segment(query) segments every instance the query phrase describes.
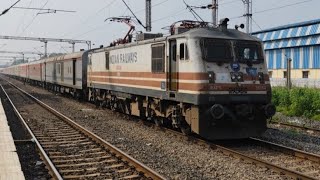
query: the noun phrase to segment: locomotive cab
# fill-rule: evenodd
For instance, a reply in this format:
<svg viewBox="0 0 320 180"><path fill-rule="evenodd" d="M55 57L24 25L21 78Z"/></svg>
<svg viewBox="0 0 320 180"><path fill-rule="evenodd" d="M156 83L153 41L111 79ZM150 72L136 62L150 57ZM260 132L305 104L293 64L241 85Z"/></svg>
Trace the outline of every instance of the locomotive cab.
<svg viewBox="0 0 320 180"><path fill-rule="evenodd" d="M178 66L179 70L178 91L182 97L184 93L184 101L192 101L193 107L186 110L186 119L192 130L203 137L210 139L235 138L244 138L252 136L258 136L266 130L266 119L272 117L275 113L275 107L271 103L271 89L263 52L262 43L256 38L236 30L224 30L212 28L200 28L193 29L186 33L185 44L178 43L179 57L183 54L188 57L188 61L180 60ZM187 84L185 75L189 73L192 76ZM190 46L190 50L185 48ZM177 41L185 42L178 39ZM186 51L189 54L185 55Z"/></svg>
<svg viewBox="0 0 320 180"><path fill-rule="evenodd" d="M274 106L270 104L271 90L263 53L261 42L256 38L236 30L231 30L224 27L218 28L212 28L201 22L183 21L183 27L171 28L171 35L166 37L154 37L147 39L139 39L135 42L102 48L89 51L90 60L87 69L88 100L100 105L161 124L169 125L186 133L192 132L208 139L226 139L245 138L259 135L266 130L266 119L274 114Z"/></svg>

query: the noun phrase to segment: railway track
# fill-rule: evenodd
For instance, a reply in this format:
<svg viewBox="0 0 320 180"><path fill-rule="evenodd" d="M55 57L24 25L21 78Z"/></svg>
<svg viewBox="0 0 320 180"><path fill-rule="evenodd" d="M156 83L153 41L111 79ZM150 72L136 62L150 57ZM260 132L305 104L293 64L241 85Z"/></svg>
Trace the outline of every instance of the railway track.
<svg viewBox="0 0 320 180"><path fill-rule="evenodd" d="M280 173L299 179L320 179L320 156L280 145L262 140L254 138L250 138L245 140L225 142L221 143L220 146L227 148L237 154L237 156L246 160L274 170Z"/></svg>
<svg viewBox="0 0 320 180"><path fill-rule="evenodd" d="M240 159L272 170L278 172L282 175L298 179L320 179L320 156L293 149L283 146L279 145L253 138L245 140L232 141L226 142L210 142L194 137L187 137L176 131L170 130L172 129L161 128L162 130L174 133L182 138L186 138L195 142L195 143L208 145L210 147L218 150L227 155L235 157ZM143 123L146 124L150 127L150 123Z"/></svg>
<svg viewBox="0 0 320 180"><path fill-rule="evenodd" d="M309 133L315 133L320 134L320 129L312 128L313 127L301 126L297 125L288 123L278 122L272 122L272 121L268 124L272 124L279 127L286 127L302 130L307 131Z"/></svg>
<svg viewBox="0 0 320 180"><path fill-rule="evenodd" d="M5 93L5 89L10 90L9 96L6 92L8 100L10 101L18 116L23 122L31 134L41 152L41 156L54 179L76 179L80 178L93 179L165 179L161 175L134 159L120 150L79 125L70 119L11 83L3 85L5 88L1 87ZM12 97L22 99L24 103L20 102L16 108L8 96ZM34 113L36 109L37 113Z"/></svg>
<svg viewBox="0 0 320 180"><path fill-rule="evenodd" d="M255 138L251 138L243 140L220 141L214 142L204 140L199 138L193 137L185 137L182 133L175 131L171 129L164 129L164 130L182 137L199 144L208 146L211 148L216 149L227 155L238 158L247 162L270 169L279 173L286 176L296 179L308 179L315 180L320 179L320 156L280 145Z"/></svg>

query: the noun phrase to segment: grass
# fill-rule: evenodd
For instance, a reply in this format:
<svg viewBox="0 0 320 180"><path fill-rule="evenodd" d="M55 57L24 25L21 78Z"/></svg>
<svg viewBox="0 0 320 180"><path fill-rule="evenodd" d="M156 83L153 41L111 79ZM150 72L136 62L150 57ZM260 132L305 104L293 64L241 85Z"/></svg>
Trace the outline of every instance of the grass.
<svg viewBox="0 0 320 180"><path fill-rule="evenodd" d="M320 121L320 91L319 89L311 88L293 88L289 90L287 88L279 87L274 87L272 90L272 101L275 105L277 109L277 111L282 113L287 116L291 116L304 117L315 120Z"/></svg>

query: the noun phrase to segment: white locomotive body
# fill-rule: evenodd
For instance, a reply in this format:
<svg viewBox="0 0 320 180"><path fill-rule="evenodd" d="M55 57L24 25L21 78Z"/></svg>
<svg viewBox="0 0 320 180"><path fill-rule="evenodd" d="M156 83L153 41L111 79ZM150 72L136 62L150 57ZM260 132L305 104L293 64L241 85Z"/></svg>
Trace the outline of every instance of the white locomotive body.
<svg viewBox="0 0 320 180"><path fill-rule="evenodd" d="M266 118L272 116L275 108L270 104L271 98L271 90L261 43L258 39L235 30L225 30L209 28L195 28L181 34L165 37L142 41L94 50L89 53L88 76L89 100L94 101L129 114L144 117L157 123L164 123L169 122L174 128L179 128L184 132L192 131L208 139L241 138L258 135L266 130Z"/></svg>

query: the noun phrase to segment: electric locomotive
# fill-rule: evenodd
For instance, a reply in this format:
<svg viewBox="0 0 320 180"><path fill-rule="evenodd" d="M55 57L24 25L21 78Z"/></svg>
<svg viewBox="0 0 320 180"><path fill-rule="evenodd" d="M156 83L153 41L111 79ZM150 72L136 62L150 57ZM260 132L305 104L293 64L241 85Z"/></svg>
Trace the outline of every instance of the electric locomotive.
<svg viewBox="0 0 320 180"><path fill-rule="evenodd" d="M121 112L150 120L160 125L167 124L179 129L185 133L195 133L207 139L225 139L244 138L261 135L266 129L266 120L274 115L275 107L271 103L271 88L261 41L257 38L234 29L227 29L228 19L223 19L218 28L210 27L206 24L190 21L183 21L171 27L171 35L166 37L157 37L160 35L146 34L141 34L136 41L93 50L88 53L87 79L88 93L88 100Z"/></svg>

